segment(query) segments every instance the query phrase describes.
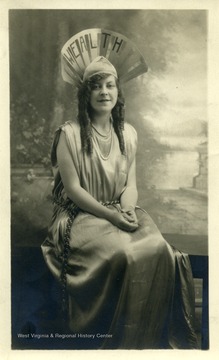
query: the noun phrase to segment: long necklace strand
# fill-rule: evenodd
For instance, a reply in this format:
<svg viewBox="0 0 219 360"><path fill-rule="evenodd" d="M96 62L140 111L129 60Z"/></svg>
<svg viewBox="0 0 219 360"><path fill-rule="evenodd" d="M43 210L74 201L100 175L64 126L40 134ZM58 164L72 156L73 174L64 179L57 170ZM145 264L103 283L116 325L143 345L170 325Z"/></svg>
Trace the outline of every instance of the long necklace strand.
<svg viewBox="0 0 219 360"><path fill-rule="evenodd" d="M113 135L112 132L112 125L111 123L110 131L105 135L101 134L92 124L93 130L94 128L93 135L94 135L93 138L96 145L99 151L99 153L101 157L103 160L107 160L108 159L111 152L112 146Z"/></svg>
<svg viewBox="0 0 219 360"><path fill-rule="evenodd" d="M110 135L111 131L111 126L110 124L110 128L108 132L106 133L108 134L103 134L98 131L100 130L96 130L98 129L92 124L91 123L92 128L96 131L97 134L104 138L108 137Z"/></svg>

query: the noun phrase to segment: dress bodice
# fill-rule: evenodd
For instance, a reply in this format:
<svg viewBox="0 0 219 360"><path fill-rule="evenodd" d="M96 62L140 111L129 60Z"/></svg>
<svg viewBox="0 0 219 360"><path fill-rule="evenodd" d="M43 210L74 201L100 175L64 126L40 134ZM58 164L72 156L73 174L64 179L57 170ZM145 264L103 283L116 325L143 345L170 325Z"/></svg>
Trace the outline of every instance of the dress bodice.
<svg viewBox="0 0 219 360"><path fill-rule="evenodd" d="M95 139L93 139L93 152L91 156L83 153L81 148L80 127L77 122L67 122L59 128L65 133L68 146L71 157L77 171L81 186L93 196L96 200L104 202L118 200L126 185L129 168L135 156L137 145L137 135L135 130L130 124L125 124L124 131L125 148L126 152L125 155L121 154L118 138L112 126L112 137L111 142L112 142L109 154L107 157L102 156L101 152Z"/></svg>

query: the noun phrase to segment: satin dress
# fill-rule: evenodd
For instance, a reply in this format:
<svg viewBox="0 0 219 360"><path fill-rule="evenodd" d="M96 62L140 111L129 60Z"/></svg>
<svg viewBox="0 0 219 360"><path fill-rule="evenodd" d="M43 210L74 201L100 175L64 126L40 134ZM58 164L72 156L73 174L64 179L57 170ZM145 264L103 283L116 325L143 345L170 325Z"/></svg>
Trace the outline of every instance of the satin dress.
<svg viewBox="0 0 219 360"><path fill-rule="evenodd" d="M194 328L194 290L192 274L188 256L171 247L165 240L147 212L143 209L136 207L136 212L139 224L138 229L132 233L121 230L105 219L97 217L84 211L79 211L75 217L71 226L70 231L68 263L66 271L66 278L68 298L68 328L72 333L83 334L94 334L99 337L98 349L158 349L165 348L188 349L196 349L197 343ZM60 281L62 264L60 260L69 215L63 202L73 205L66 195L57 166L56 149L61 131L65 133L69 151L78 174L81 186L91 194L95 199L116 211L122 211L119 202L121 194L125 190L128 172L136 152L137 144L137 135L135 129L129 124L125 124L124 135L126 155L121 154L117 136L112 127L112 140L109 155L104 158L98 147L98 143L94 138L92 157L82 153L80 137L80 128L77 122L67 122L58 129L55 135L53 147L53 164L56 168L54 192L61 198L62 202L55 203L53 216L47 237L42 245L43 256L49 268L58 281Z"/></svg>

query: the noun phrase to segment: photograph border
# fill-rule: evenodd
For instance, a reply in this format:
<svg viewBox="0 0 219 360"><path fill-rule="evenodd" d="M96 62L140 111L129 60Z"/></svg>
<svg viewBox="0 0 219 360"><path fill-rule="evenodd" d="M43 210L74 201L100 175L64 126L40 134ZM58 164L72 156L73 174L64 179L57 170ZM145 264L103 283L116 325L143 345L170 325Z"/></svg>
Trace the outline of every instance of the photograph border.
<svg viewBox="0 0 219 360"><path fill-rule="evenodd" d="M41 1L27 0L7 1L1 0L1 25L0 36L1 54L0 59L1 63L2 79L0 88L1 102L0 112L2 117L0 136L1 172L2 176L1 183L1 203L0 212L3 223L1 230L2 249L0 258L2 266L2 288L0 298L1 309L0 324L1 328L0 345L0 358L16 359L23 358L34 359L39 357L48 359L60 356L64 350L56 350L55 357L53 351L47 350L27 350L21 351L11 350L11 310L10 285L11 281L10 254L10 159L9 104L9 73L8 26L8 10L13 9L88 9L106 9L110 10L123 9L166 9L204 9L208 10L208 29L209 33L208 42L208 106L209 128L209 247L210 269L209 275L210 291L209 311L210 333L210 349L206 351L197 351L177 350L177 356L186 356L192 359L205 357L214 359L219 353L218 333L219 329L218 288L217 264L219 256L219 247L217 241L219 230L218 219L219 201L218 187L219 189L219 145L218 140L219 136L218 111L218 78L219 70L217 66L218 62L218 36L219 28L218 24L219 8L216 0L184 0L146 1L135 1L133 5L130 1L112 1L108 4L103 4L99 1L74 1L66 0L62 2L49 0ZM146 355L154 358L176 356L175 351L163 350L128 350L116 350L112 351L104 350L104 358L137 356L139 359ZM102 351L90 350L73 350L76 357L90 356L88 358L103 356ZM72 351L65 351L65 358L72 357Z"/></svg>

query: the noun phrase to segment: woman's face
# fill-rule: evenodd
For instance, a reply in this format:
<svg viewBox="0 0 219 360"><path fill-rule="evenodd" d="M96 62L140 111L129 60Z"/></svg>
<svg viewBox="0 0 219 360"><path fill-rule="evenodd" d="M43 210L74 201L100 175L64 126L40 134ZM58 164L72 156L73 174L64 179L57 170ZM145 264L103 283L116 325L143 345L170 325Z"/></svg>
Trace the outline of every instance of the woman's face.
<svg viewBox="0 0 219 360"><path fill-rule="evenodd" d="M105 78L99 80L91 84L91 89L90 104L94 113L98 114L102 114L111 113L111 111L114 107L116 104L118 96L118 90L115 77L112 75L110 75Z"/></svg>

